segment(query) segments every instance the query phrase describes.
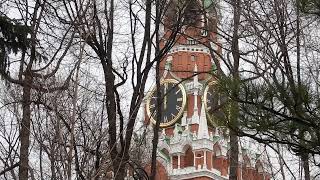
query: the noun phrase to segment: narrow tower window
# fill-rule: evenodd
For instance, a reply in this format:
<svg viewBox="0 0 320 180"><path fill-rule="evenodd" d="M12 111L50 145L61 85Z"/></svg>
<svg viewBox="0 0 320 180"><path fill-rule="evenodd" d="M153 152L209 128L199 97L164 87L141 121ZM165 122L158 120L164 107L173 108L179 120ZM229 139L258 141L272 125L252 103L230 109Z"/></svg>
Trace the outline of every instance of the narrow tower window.
<svg viewBox="0 0 320 180"><path fill-rule="evenodd" d="M188 38L188 42L187 40L188 45L195 45L197 43L196 40L192 39L193 38Z"/></svg>
<svg viewBox="0 0 320 180"><path fill-rule="evenodd" d="M192 62L196 61L196 56L195 55L191 55L191 60Z"/></svg>

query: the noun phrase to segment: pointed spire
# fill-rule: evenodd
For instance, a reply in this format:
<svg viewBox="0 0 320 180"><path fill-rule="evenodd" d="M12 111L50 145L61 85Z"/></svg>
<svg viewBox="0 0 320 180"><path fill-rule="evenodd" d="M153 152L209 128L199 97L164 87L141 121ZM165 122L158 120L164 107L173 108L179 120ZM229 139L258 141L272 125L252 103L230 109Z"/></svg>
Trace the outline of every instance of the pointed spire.
<svg viewBox="0 0 320 180"><path fill-rule="evenodd" d="M198 101L197 103L198 98L197 94L194 94L194 114L192 114L198 116Z"/></svg>
<svg viewBox="0 0 320 180"><path fill-rule="evenodd" d="M164 73L163 74L164 79L167 75L169 71L171 71L172 64L173 58L172 56L168 56L166 60Z"/></svg>
<svg viewBox="0 0 320 180"><path fill-rule="evenodd" d="M197 75L198 71L197 65L195 62L194 69L194 74L196 74L193 79L194 83L194 86L195 88L198 83L198 73Z"/></svg>
<svg viewBox="0 0 320 180"><path fill-rule="evenodd" d="M187 124L185 128L185 131L189 131L189 124Z"/></svg>
<svg viewBox="0 0 320 180"><path fill-rule="evenodd" d="M177 124L176 122L175 127L173 131L174 132L174 136L179 136L181 134L182 130L181 126L178 122Z"/></svg>
<svg viewBox="0 0 320 180"><path fill-rule="evenodd" d="M161 140L165 139L166 133L165 134L165 129L163 127L162 132L159 138L159 139L163 139Z"/></svg>
<svg viewBox="0 0 320 180"><path fill-rule="evenodd" d="M184 126L188 125L187 115L187 111L184 111L183 115L181 119L181 125Z"/></svg>
<svg viewBox="0 0 320 180"><path fill-rule="evenodd" d="M199 120L198 109L198 101L197 103L198 97L198 91L197 87L199 83L198 80L198 75L195 73L197 73L198 69L197 71L197 65L195 62L194 68L194 72L196 75L194 76L193 81L193 88L194 104L192 120L192 123L199 123L198 120Z"/></svg>
<svg viewBox="0 0 320 180"><path fill-rule="evenodd" d="M185 128L182 133L184 135L182 136L186 136L190 135L189 125L187 124L185 127Z"/></svg>
<svg viewBox="0 0 320 180"><path fill-rule="evenodd" d="M204 103L202 100L201 111L200 117L199 119L200 123L199 124L198 135L198 139L209 139L209 135L207 121L207 120L205 112Z"/></svg>
<svg viewBox="0 0 320 180"><path fill-rule="evenodd" d="M217 136L217 137L221 135L219 134L220 132L219 133L220 130L217 126L215 129L215 136Z"/></svg>

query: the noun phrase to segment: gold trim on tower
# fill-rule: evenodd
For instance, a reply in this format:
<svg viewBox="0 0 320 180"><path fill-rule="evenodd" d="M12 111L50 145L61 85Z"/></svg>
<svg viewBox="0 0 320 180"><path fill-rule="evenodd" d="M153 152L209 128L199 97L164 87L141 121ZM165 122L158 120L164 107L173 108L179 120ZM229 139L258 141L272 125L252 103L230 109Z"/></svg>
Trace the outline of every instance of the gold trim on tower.
<svg viewBox="0 0 320 180"><path fill-rule="evenodd" d="M171 83L178 87L181 91L182 95L182 104L181 108L178 112L174 117L174 118L169 121L169 122L164 123L160 123L160 127L163 128L168 127L176 123L181 116L183 115L187 100L186 93L184 86L178 81L174 79L163 79L162 81L161 79L160 86L161 86L167 83ZM151 92L148 94L146 107L147 109L147 114L150 120L154 125L156 124L156 120L154 119L150 110L150 104L154 93L156 93L156 86L154 86Z"/></svg>
<svg viewBox="0 0 320 180"><path fill-rule="evenodd" d="M208 83L205 88L203 95L204 104L206 113L208 119L210 124L216 127L218 126L218 120L215 119L214 115L210 114L209 112L210 110L208 108L208 98L207 100L208 92L210 87L215 85L216 83L217 85L217 81L212 81Z"/></svg>

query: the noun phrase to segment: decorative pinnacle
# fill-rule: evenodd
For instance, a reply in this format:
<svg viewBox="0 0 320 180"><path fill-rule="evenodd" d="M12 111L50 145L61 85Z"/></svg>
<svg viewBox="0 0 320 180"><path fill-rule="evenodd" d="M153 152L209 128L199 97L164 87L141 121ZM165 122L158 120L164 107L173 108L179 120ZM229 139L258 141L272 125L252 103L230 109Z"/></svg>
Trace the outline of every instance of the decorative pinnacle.
<svg viewBox="0 0 320 180"><path fill-rule="evenodd" d="M204 101L202 101L201 112L199 120L198 138L199 139L209 139L209 135L207 122L206 113L205 115Z"/></svg>
<svg viewBox="0 0 320 180"><path fill-rule="evenodd" d="M171 69L173 57L172 56L168 56L166 60L165 69L166 71L170 71Z"/></svg>
<svg viewBox="0 0 320 180"><path fill-rule="evenodd" d="M193 79L193 85L194 105L193 111L192 122L195 123L199 123L198 106L198 88L197 88L199 84L198 79L197 70L198 72L197 68L197 64L195 62L194 70L194 74L196 74Z"/></svg>
<svg viewBox="0 0 320 180"><path fill-rule="evenodd" d="M198 73L197 65L195 62L194 70L194 74L196 74L193 79L194 81L194 85L195 87L198 83L198 76L197 71Z"/></svg>

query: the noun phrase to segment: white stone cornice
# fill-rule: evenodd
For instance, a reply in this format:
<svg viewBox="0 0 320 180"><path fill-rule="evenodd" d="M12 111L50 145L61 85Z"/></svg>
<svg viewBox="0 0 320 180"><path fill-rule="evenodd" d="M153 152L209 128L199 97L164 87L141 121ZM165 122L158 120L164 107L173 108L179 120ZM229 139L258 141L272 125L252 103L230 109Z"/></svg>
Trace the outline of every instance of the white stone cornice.
<svg viewBox="0 0 320 180"><path fill-rule="evenodd" d="M212 179L219 180L227 180L230 178L227 176L222 176L220 171L219 171L215 169L209 170L205 168L196 169L195 167L185 167L187 168L179 169L172 169L172 170L171 174L169 171L169 176L171 180L175 180L190 179L200 177L208 177Z"/></svg>
<svg viewBox="0 0 320 180"><path fill-rule="evenodd" d="M190 52L205 53L210 55L210 52L209 48L205 47L204 45L199 44L195 45L177 45L171 48L171 50L167 53L170 54L177 52Z"/></svg>
<svg viewBox="0 0 320 180"><path fill-rule="evenodd" d="M212 141L208 139L196 139L198 140L194 140L192 143L192 148L194 151L197 150L204 150L213 151L213 145L214 145Z"/></svg>

